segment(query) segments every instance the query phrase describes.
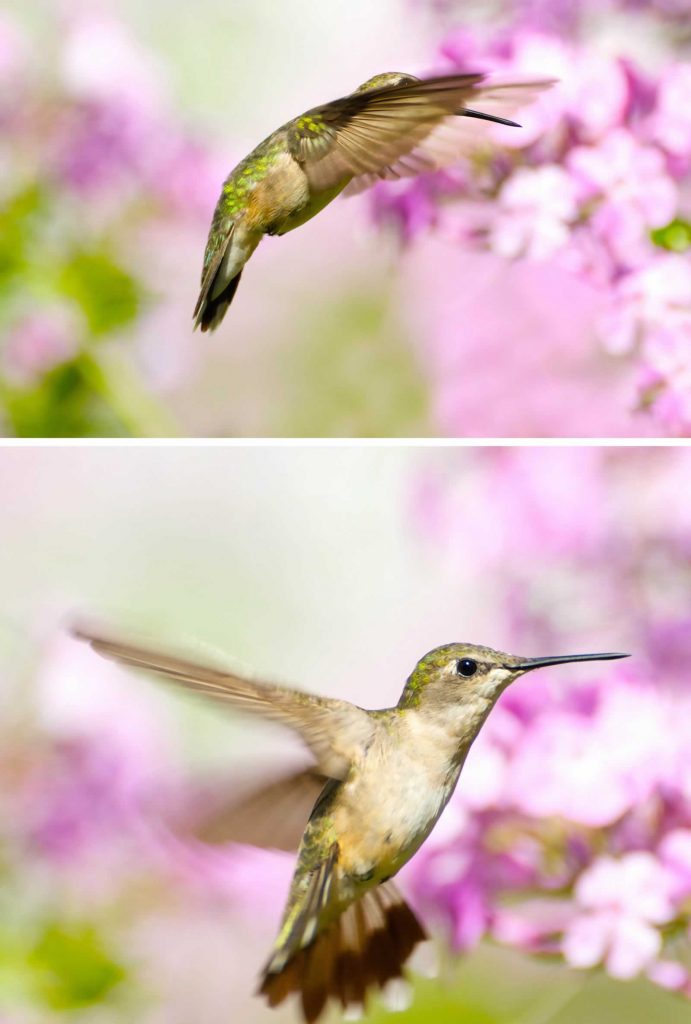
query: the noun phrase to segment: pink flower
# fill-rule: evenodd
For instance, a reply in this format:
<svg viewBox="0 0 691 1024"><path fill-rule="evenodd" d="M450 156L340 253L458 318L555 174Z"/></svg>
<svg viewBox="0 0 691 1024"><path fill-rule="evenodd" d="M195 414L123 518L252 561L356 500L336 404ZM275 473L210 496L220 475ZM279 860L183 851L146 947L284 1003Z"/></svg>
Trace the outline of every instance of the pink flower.
<svg viewBox="0 0 691 1024"><path fill-rule="evenodd" d="M656 107L650 122L650 129L653 139L673 154L691 158L691 110L689 106L688 98L691 93L691 64L676 63L664 69L659 83Z"/></svg>
<svg viewBox="0 0 691 1024"><path fill-rule="evenodd" d="M672 881L671 885L675 900L680 902L691 895L691 828L680 828L668 832L662 840L658 849L658 854L662 862L669 871Z"/></svg>
<svg viewBox="0 0 691 1024"><path fill-rule="evenodd" d="M53 152L51 161L61 181L78 192L87 193L123 182L128 175L130 188L136 188L135 180L140 160L145 160L157 129L150 120L120 100L113 99L84 102L74 107L67 108L57 123L52 142Z"/></svg>
<svg viewBox="0 0 691 1024"><path fill-rule="evenodd" d="M651 225L656 223L665 224L673 215L676 190L673 183L666 173L664 160L659 151L652 147L641 145L629 130L621 128L610 134L596 145L580 146L571 150L568 156L568 167L573 174L582 200L589 200L595 197L606 195L612 200L637 204Z"/></svg>
<svg viewBox="0 0 691 1024"><path fill-rule="evenodd" d="M675 420L677 424L691 422L691 325L685 329L681 327L675 331L662 328L655 329L646 335L643 347L644 365L656 381L665 382L673 395L676 408Z"/></svg>
<svg viewBox="0 0 691 1024"><path fill-rule="evenodd" d="M574 56L572 70L563 86L569 115L578 126L584 139L595 140L606 137L625 121L630 92L629 84L622 62L589 49Z"/></svg>
<svg viewBox="0 0 691 1024"><path fill-rule="evenodd" d="M687 256L665 253L656 256L645 266L621 279L614 291L612 311L600 321L600 331L603 342L608 349L619 352L630 350L646 333L659 329L668 332L672 329L683 333L691 329L691 278Z"/></svg>
<svg viewBox="0 0 691 1024"><path fill-rule="evenodd" d="M35 768L31 786L24 795L27 807L27 832L45 857L66 863L79 863L95 844L114 842L116 838L123 838L132 826L136 813L126 781L129 766L119 751L103 741L94 743L86 739L59 743Z"/></svg>
<svg viewBox="0 0 691 1024"><path fill-rule="evenodd" d="M640 389L642 401L649 403L653 415L663 428L666 434L673 436L688 436L691 432L691 394L688 381L680 382L663 378L653 374L652 378L644 378ZM651 391L654 396L651 401L649 397Z"/></svg>
<svg viewBox="0 0 691 1024"><path fill-rule="evenodd" d="M607 856L600 858L580 876L575 888L576 901L581 910L565 929L562 947L566 960L574 967L592 967L604 961L611 976L623 979L632 978L654 962L661 949L661 938L656 926L671 920L675 914L669 875L650 852L638 851L617 859Z"/></svg>
<svg viewBox="0 0 691 1024"><path fill-rule="evenodd" d="M619 402L637 417L630 420L630 432L639 436L650 416L650 433L685 431L687 382L678 376L655 373L639 347L651 325L642 324L631 308L638 284L630 277L658 264L660 239L650 234L684 215L691 159L691 131L687 130L688 66L674 60L666 72L656 75L643 71L623 46L623 56L611 56L591 29L590 4L559 6L558 12L536 0L505 4L506 28L492 37L465 28L448 34L439 48L443 58L459 69L479 68L495 79L553 76L558 82L514 115L523 126L520 131L498 127L493 132L501 150L493 159L464 165L464 180L435 215L435 197L427 191L423 205L411 188L396 197L396 208L409 240L429 227L447 233L450 225L460 247L490 248L500 258L550 262L589 283L603 302L597 321L579 331L582 354L599 334L608 353L631 356L629 368L623 359L616 370L621 388ZM467 398L467 386L442 373L437 379L439 417L463 435L478 413L457 411ZM463 319L466 357L473 333L493 335L497 330L491 311L480 308L469 323L438 287L437 304L449 311L442 335L457 341L455 326ZM546 318L550 288L546 279L541 308L542 326L520 350L534 350L554 327ZM518 426L487 425L476 433L528 434L544 432L521 416ZM595 430L588 414L581 415L578 432L608 433L596 411L601 429ZM558 355L544 353L551 368L552 388L559 382ZM503 296L509 296L516 275L505 272L501 282ZM485 362L508 368L485 343ZM656 326L677 328L678 315L668 308L669 321ZM545 30L547 12L561 28L551 33ZM520 317L506 309L516 339ZM577 39L564 38L567 24ZM562 419L570 402L561 400ZM568 434L572 429L562 425L557 433ZM646 382L636 388L636 374ZM611 383L603 385L611 396Z"/></svg>
<svg viewBox="0 0 691 1024"><path fill-rule="evenodd" d="M688 996L691 995L691 974L685 966L679 962L666 960L657 960L648 965L645 972L648 978L656 984L669 990L682 992Z"/></svg>
<svg viewBox="0 0 691 1024"><path fill-rule="evenodd" d="M512 758L507 775L507 794L522 811L535 817L558 816L592 827L601 827L615 822L626 812L649 798L660 780L673 777L677 743L671 744L664 756L659 750L659 736L673 731L674 712L656 689L636 686L612 673L596 694L595 703L582 709L577 706L548 707L524 732ZM609 782L604 787L597 781L606 776Z"/></svg>
<svg viewBox="0 0 691 1024"><path fill-rule="evenodd" d="M385 224L392 221L398 227L402 243L407 243L414 239L420 232L430 227L437 220L437 206L430 198L428 181L423 178L398 190L375 185L372 193L373 215L375 223Z"/></svg>
<svg viewBox="0 0 691 1024"><path fill-rule="evenodd" d="M576 217L578 208L575 189L570 175L555 164L537 168L520 168L511 175L499 193L499 211L491 229L490 246L498 255L508 258L524 255L535 260L546 260L566 244L570 235L569 225Z"/></svg>
<svg viewBox="0 0 691 1024"><path fill-rule="evenodd" d="M407 881L412 885L415 901L446 922L454 949L467 950L476 945L492 925L497 895L502 889L524 884L533 877L534 865L530 859L522 858L518 850L513 854L492 851L486 844L486 830L492 820L492 815L468 817L455 805L444 813L456 824L445 844L437 837L424 847L412 862L406 873Z"/></svg>

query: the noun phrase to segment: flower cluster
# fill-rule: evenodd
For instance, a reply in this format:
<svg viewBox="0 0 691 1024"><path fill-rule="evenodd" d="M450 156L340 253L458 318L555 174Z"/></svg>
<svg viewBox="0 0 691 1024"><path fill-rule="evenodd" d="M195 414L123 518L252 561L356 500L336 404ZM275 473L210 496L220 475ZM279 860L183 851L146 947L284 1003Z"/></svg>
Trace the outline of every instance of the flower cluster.
<svg viewBox="0 0 691 1024"><path fill-rule="evenodd" d="M491 18L495 24L505 18L512 23L544 28L557 32L573 32L581 30L593 19L593 15L622 14L629 16L633 13L644 17L658 19L682 30L686 27L691 8L690 0L495 0L491 3L474 4L460 0L410 0L417 6L425 6L448 18L470 17L475 14Z"/></svg>
<svg viewBox="0 0 691 1024"><path fill-rule="evenodd" d="M160 266L172 231L182 240L190 227L202 234L220 174L209 153L178 120L168 99L162 75L150 54L141 49L118 22L84 12L63 24L53 74L47 74L38 50L7 15L0 22L0 163L2 174L3 231L0 237L0 332L6 340L0 352L0 397L5 431L36 436L125 433L139 431L128 381L129 400L115 394L114 372L106 373L101 364L100 341L136 337L145 356L146 323L157 316ZM169 331L158 352L161 362L175 349L175 335ZM179 334L190 323L188 310L179 319Z"/></svg>
<svg viewBox="0 0 691 1024"><path fill-rule="evenodd" d="M461 244L512 260L519 258L558 266L586 281L601 300L601 310L591 332L606 352L636 365L637 381L629 405L650 413L658 431L675 435L691 432L691 278L688 251L691 247L691 118L685 98L691 87L691 65L673 36L661 43L664 58L659 67L644 65L638 52L628 53L622 40L618 57L602 46L581 5L544 3L509 4L509 25L487 38L481 29L451 29L442 42L436 70L478 70L496 73L505 79L555 78L558 82L517 115L523 130L496 128L494 151L473 151L451 180L447 171L405 186L378 185L372 200L376 222L393 222L408 242L432 224ZM659 4L670 12L681 5ZM621 25L612 38L624 36Z"/></svg>
<svg viewBox="0 0 691 1024"><path fill-rule="evenodd" d="M475 557L484 572L497 577L496 609L509 645L532 639L531 654L571 652L575 636L588 636L595 649L629 648L632 659L592 667L571 684L565 670L557 685L553 671L528 676L504 694L470 755L458 789L440 825L411 867L411 885L422 910L444 921L456 947L465 950L485 936L535 954L557 954L574 967L604 966L613 978L630 978L642 972L655 982L691 996L691 694L687 684L691 621L678 602L691 583L691 492L678 486L690 469L686 451L647 459L646 499L633 509L644 460L595 450L560 452L514 450L485 461L470 502L463 475L441 474L423 480L417 504L419 527L452 563L462 551L466 578ZM490 505L501 510L499 528L489 529L483 511ZM662 512L676 489L677 507L671 518Z"/></svg>

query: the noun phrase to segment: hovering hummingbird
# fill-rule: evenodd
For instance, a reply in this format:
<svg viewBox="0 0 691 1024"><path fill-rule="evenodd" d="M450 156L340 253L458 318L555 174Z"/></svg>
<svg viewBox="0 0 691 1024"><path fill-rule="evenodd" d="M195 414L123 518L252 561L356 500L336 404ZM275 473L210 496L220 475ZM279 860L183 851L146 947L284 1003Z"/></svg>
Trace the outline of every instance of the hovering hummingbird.
<svg viewBox="0 0 691 1024"><path fill-rule="evenodd" d="M214 213L204 258L200 293L194 312L195 326L205 331L219 326L237 288L243 268L264 235L282 235L308 221L347 187L352 195L381 178L398 178L442 167L460 156L453 132L436 131L452 124L456 115L519 127L515 121L475 109L475 103L522 106L550 81L486 84L484 74L456 74L421 80L404 73L382 73L368 80L347 96L313 108L280 127L238 164L226 179Z"/></svg>
<svg viewBox="0 0 691 1024"><path fill-rule="evenodd" d="M262 975L259 991L275 1007L293 992L299 993L305 1020L313 1024L332 998L344 1007L365 1006L368 990L403 976L403 967L414 947L426 938L426 932L391 880L427 838L452 794L471 745L500 694L519 676L538 668L572 662L618 659L629 655L609 653L533 658L517 657L485 647L457 642L436 648L420 659L405 685L397 706L369 711L343 700L320 697L286 687L266 684L146 648L109 639L82 629L76 634L104 656L169 677L182 686L242 710L264 715L296 731L312 754L313 766L256 792L226 814L224 838L292 850L298 847L298 858L278 936ZM301 820L292 804L305 810Z"/></svg>

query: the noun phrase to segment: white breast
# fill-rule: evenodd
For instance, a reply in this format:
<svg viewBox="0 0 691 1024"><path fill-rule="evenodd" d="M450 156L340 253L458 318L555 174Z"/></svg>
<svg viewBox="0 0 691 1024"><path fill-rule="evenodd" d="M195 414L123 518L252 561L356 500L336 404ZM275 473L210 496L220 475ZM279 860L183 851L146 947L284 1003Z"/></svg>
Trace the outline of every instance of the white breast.
<svg viewBox="0 0 691 1024"><path fill-rule="evenodd" d="M460 769L453 759L454 751L447 740L427 725L419 730L413 723L405 736L383 735L381 742L372 745L360 769L345 786L342 824L352 838L349 844L353 868L358 873L365 873L369 865L376 864L378 873L383 877L396 871L411 857L431 831L454 788Z"/></svg>

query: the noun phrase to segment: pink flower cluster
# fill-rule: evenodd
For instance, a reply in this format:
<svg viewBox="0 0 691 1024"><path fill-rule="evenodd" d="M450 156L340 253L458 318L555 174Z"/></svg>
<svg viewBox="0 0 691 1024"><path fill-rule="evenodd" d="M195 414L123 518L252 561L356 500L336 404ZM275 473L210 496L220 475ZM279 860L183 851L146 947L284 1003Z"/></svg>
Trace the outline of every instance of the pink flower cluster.
<svg viewBox="0 0 691 1024"><path fill-rule="evenodd" d="M503 451L487 461L469 496L462 474L441 472L423 480L416 504L419 526L444 558L464 567L464 579L480 568L497 579L496 610L508 646L530 654L613 648L632 651L631 660L591 667L575 681L566 670L525 677L502 697L470 755L458 789L438 828L411 866L410 881L422 911L443 921L457 948L467 949L485 935L531 953L559 954L574 968L602 966L616 979L644 973L655 982L691 996L691 973L683 959L691 949L691 689L688 685L691 619L679 603L691 583L691 488L679 483L691 479L691 459L686 451L634 454L583 449L569 451ZM490 505L499 510L491 528L482 514ZM636 501L644 476L646 494Z"/></svg>
<svg viewBox="0 0 691 1024"><path fill-rule="evenodd" d="M645 70L632 55L613 56L581 31L577 4L515 4L515 24L487 40L480 31L452 30L443 41L436 72L452 69L496 72L503 78L556 78L558 83L517 115L523 129L494 129L495 150L475 152L451 177L447 171L403 186L378 185L372 202L376 222L394 222L407 242L433 224L462 244L512 260L519 258L558 265L586 280L603 299L603 312L592 333L608 353L636 363L638 379L632 405L649 412L662 432L685 435L691 431L691 225L691 116L687 99L691 85L691 64L670 45L667 57L659 71ZM561 28L546 32L551 20L523 17L531 6L549 9ZM570 24L571 38L562 31Z"/></svg>
<svg viewBox="0 0 691 1024"><path fill-rule="evenodd" d="M0 20L0 163L3 169L2 202L6 209L9 252L0 259L7 298L0 313L0 328L9 341L0 355L0 368L14 388L38 386L44 374L72 360L89 347L91 335L127 327L136 317L140 306L129 301L118 309L120 282L129 278L128 292L151 296L159 288L157 246L165 253L171 247L153 236L162 226L183 238L190 226L201 231L212 206L220 173L209 151L183 126L166 93L165 80L153 57L136 43L120 23L103 15L82 13L62 23L53 75L47 76L36 47L8 15Z"/></svg>
<svg viewBox="0 0 691 1024"><path fill-rule="evenodd" d="M691 13L691 2L687 0L499 0L491 6L491 16L495 19L507 18L513 23L546 29L557 32L575 32L595 14L623 12L628 15L634 12L645 17L661 20L675 26L678 22L682 28ZM460 19L476 12L462 0L422 0L425 6L444 16ZM421 6L421 0L411 0L417 6Z"/></svg>

